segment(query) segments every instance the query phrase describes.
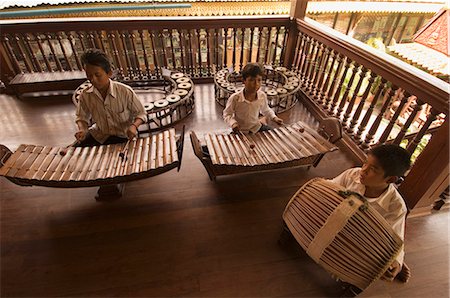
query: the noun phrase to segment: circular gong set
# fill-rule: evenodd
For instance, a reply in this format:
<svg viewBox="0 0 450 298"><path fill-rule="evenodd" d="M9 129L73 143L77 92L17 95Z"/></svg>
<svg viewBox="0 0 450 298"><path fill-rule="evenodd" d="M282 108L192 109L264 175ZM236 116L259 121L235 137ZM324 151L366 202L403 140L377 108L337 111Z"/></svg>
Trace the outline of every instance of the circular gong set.
<svg viewBox="0 0 450 298"><path fill-rule="evenodd" d="M158 130L172 125L188 116L194 110L194 85L190 77L182 72L173 71L168 75L164 75L161 80L154 80L153 85L158 84L163 88L164 96L161 98L156 98L150 88L148 88L144 91L140 91L136 94L142 102L147 114L147 120L148 130L151 131ZM79 98L83 90L92 86L90 82L86 81L77 88L73 94L72 99L75 105L78 105ZM144 97L142 92L146 93ZM128 84L132 82L124 82Z"/></svg>
<svg viewBox="0 0 450 298"><path fill-rule="evenodd" d="M277 113L280 113L288 110L294 106L298 101L298 92L300 88L300 82L298 74L282 66L274 68L270 65L264 65L265 70L261 90L267 94L269 106ZM215 89L215 96L216 100L221 106L225 106L229 97L234 93L242 91L244 89L241 72L234 72L227 68L225 68L216 72L214 77Z"/></svg>

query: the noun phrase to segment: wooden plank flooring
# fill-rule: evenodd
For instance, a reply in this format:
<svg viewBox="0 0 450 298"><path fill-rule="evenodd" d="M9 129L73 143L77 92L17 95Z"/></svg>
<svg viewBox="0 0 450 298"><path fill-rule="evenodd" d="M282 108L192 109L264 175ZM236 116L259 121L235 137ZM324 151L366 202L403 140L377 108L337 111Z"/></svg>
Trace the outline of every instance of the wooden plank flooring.
<svg viewBox="0 0 450 298"><path fill-rule="evenodd" d="M148 179L127 183L123 197L117 201L100 204L93 199L97 188L63 189L18 186L0 177L1 269L1 297L53 297L57 296L86 297L90 296L155 297L179 296L196 297L332 297L340 294L340 285L312 261L293 243L284 247L278 246L277 241L281 227L281 214L288 200L304 182L316 176L333 177L355 163L341 151L328 154L316 169L297 168L252 174L219 177L216 183L210 181L205 170L193 153L190 143L186 138L181 172L172 171ZM424 217L407 219L406 259L414 274L408 284L390 283L378 281L363 293L362 297L448 297L449 281L448 212ZM71 143L75 132L74 107L69 100L20 101L5 95L0 95L0 141L14 151L22 143L41 145L65 145ZM215 104L212 85L196 85L196 111L182 123L201 136L204 132L227 129L221 118L222 109ZM299 106L280 116L290 123L301 119L311 123L312 118Z"/></svg>

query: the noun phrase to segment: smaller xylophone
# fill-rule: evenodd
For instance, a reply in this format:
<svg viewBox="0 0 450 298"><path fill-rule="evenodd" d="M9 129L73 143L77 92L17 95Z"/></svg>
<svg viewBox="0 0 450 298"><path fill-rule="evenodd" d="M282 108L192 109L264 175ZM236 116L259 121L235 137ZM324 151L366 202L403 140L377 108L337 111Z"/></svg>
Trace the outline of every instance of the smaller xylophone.
<svg viewBox="0 0 450 298"><path fill-rule="evenodd" d="M201 161L205 167L212 181L216 176L223 175L255 171L259 171L298 166L317 166L324 154L336 150L337 148L317 132L301 122L298 122L293 124L254 134L234 133L229 134L215 133L211 133L205 134L205 142L208 152L206 155L199 140L193 131L190 133L191 141L195 154Z"/></svg>

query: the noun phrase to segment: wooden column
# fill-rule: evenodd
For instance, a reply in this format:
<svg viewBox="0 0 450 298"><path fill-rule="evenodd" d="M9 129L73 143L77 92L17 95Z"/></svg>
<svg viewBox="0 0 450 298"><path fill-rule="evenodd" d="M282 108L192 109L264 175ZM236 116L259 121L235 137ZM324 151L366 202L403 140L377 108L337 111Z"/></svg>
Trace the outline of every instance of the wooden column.
<svg viewBox="0 0 450 298"><path fill-rule="evenodd" d="M306 17L306 12L308 1L309 0L291 0L290 17L296 19L304 19L305 15Z"/></svg>
<svg viewBox="0 0 450 298"><path fill-rule="evenodd" d="M408 206L412 211L412 215L430 212L434 201L438 199L439 195L448 187L449 183L449 122L448 117L438 131L433 135L430 141L416 161L414 165L399 189L400 192L405 199Z"/></svg>
<svg viewBox="0 0 450 298"><path fill-rule="evenodd" d="M297 24L296 19L304 19L305 15L306 15L306 11L308 0L291 0L291 6L290 11L291 23L289 28L288 39L286 45L286 51L284 52L285 56L283 60L284 62L284 66L290 68L292 64L294 57L296 44L298 33Z"/></svg>

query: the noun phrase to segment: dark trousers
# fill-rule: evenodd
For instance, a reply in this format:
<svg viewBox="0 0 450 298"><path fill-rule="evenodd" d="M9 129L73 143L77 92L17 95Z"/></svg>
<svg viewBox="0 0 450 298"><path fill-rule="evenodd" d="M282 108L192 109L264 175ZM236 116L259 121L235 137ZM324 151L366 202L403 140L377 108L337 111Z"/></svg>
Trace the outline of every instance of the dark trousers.
<svg viewBox="0 0 450 298"><path fill-rule="evenodd" d="M101 145L115 144L120 143L124 143L129 139L125 138L116 136L109 136L107 140L102 144L99 142L88 132L88 133L85 139L74 146L75 147L89 147Z"/></svg>

